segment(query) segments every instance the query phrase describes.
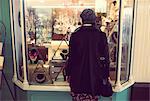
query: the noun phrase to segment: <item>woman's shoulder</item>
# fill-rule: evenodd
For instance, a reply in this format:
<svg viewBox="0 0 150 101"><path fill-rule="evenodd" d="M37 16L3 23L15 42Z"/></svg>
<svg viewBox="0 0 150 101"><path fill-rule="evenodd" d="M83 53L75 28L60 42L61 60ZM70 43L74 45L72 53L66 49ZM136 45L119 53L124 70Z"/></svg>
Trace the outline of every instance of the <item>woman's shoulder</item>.
<svg viewBox="0 0 150 101"><path fill-rule="evenodd" d="M76 36L79 32L80 34L81 28L82 27L79 27L75 29L75 31L70 35L72 36Z"/></svg>
<svg viewBox="0 0 150 101"><path fill-rule="evenodd" d="M96 33L101 36L106 37L106 33L101 31L100 29L95 28Z"/></svg>

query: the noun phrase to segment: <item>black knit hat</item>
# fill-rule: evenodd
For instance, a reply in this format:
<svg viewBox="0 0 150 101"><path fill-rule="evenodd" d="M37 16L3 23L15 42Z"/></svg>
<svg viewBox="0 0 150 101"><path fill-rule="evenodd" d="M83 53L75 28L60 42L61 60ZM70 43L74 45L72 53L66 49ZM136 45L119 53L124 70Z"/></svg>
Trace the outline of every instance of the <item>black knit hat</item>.
<svg viewBox="0 0 150 101"><path fill-rule="evenodd" d="M92 24L95 23L96 17L95 12L91 9L87 9L83 10L83 11L80 15L81 19L82 17L82 22L85 23L91 24L92 22Z"/></svg>

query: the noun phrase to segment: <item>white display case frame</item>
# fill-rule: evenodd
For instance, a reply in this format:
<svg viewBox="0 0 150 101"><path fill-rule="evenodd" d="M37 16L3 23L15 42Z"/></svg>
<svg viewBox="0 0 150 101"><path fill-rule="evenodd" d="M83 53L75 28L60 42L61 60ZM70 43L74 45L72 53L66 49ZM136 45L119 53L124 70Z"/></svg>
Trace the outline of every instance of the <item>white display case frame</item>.
<svg viewBox="0 0 150 101"><path fill-rule="evenodd" d="M24 76L23 83L20 79L19 81L17 73L16 54L17 54L15 48L15 37L14 27L15 27L13 23L14 23L12 5L12 0L8 0L10 1L10 9L11 23L12 41L13 53L14 69L13 82L19 87L24 90L44 91L70 91L70 87L68 86L58 86L53 84L49 86L39 85L29 85L28 79L27 76L27 70L26 53L25 38L24 17L24 0L20 0L20 7L21 21L21 25L22 43L22 47L23 65L23 74ZM132 25L133 23L132 36L132 46L131 55L129 73L129 78L125 83L121 84L120 77L121 79L121 64L122 40L122 33L123 19L122 21L123 13L123 8L124 4L122 0L120 0L119 23L119 45L118 61L116 74L117 76L115 83L113 87L113 91L116 92L120 92L134 84L133 71L132 72L133 66L133 56L134 46L135 24L134 26L135 22L136 19L134 15L135 15L136 11L136 1L134 0L134 11Z"/></svg>

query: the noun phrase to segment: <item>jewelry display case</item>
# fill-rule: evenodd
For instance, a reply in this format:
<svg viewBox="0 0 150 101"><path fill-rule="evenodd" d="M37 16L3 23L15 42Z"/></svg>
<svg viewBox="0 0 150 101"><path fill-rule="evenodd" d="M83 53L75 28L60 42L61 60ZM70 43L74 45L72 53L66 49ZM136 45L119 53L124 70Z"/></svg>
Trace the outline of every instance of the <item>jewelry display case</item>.
<svg viewBox="0 0 150 101"><path fill-rule="evenodd" d="M69 91L69 85L66 79L65 71L64 69L68 54L68 47L71 34L79 27L82 26L82 22L80 18L80 14L84 9L89 8L93 9L95 12L97 17L96 24L98 29L105 32L108 40L110 59L110 76L112 83L114 91L117 92L121 91L130 86L134 83L132 75L132 54L133 50L134 26L134 18L135 0L80 0L61 0L57 1L53 0L10 0L10 13L11 17L12 39L13 46L14 64L14 75L13 80L16 85L25 90L65 91Z"/></svg>

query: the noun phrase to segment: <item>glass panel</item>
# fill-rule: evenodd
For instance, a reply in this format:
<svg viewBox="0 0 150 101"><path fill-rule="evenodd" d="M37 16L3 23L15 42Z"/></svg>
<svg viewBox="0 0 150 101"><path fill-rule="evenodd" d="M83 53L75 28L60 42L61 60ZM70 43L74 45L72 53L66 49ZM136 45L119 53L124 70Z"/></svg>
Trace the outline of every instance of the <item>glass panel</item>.
<svg viewBox="0 0 150 101"><path fill-rule="evenodd" d="M23 78L23 61L22 56L23 58L22 51L22 36L20 24L20 12L19 14L20 10L20 1L18 0L12 0L13 6L13 12L14 24L13 22L14 26L14 32L15 36L14 34L15 40L15 46L16 54L16 58L17 62L16 60L17 66L17 75L18 77L22 82Z"/></svg>
<svg viewBox="0 0 150 101"><path fill-rule="evenodd" d="M78 8L62 6L63 7L52 6L53 4L49 5L48 9L46 6L41 8L41 7L37 6L31 7L29 6L31 2L26 2L25 14L26 36L27 49L27 53L28 59L27 57L29 83L32 84L51 84L53 83L57 85L69 85L66 81L65 73L64 71L62 72L66 59L68 52L68 50L69 38L72 32L81 25L80 18L80 14L83 9L85 9L84 7Z"/></svg>
<svg viewBox="0 0 150 101"><path fill-rule="evenodd" d="M106 18L103 18L106 20L104 24L103 23L101 28L103 28L103 25L106 24L105 27L106 25L105 31L108 37L109 50L110 58L110 77L114 84L116 80L117 75L116 77L117 61L118 55L117 57L118 49L118 33L119 35L118 31L119 17L119 0L114 1L108 0L107 5L107 14Z"/></svg>
<svg viewBox="0 0 150 101"><path fill-rule="evenodd" d="M125 0L124 3L123 14L123 23L122 30L123 28L122 32L123 30L122 35L122 51L121 66L121 83L123 83L127 81L128 80L130 65L129 66L131 51L131 42L132 32L133 16L133 8L134 8L133 6L134 0Z"/></svg>
<svg viewBox="0 0 150 101"><path fill-rule="evenodd" d="M110 54L110 75L112 80L115 81L116 77L117 55L118 25L119 6L119 2L117 1L113 2L108 0L109 1L103 0L69 0L69 2L66 2L61 0L57 2L52 0L39 0L41 1L33 0L26 0L25 3L25 21L26 37L27 49L27 53L28 59L27 57L29 83L32 84L51 84L53 83L57 85L68 85L65 80L66 80L64 71L62 72L63 67L66 61L66 59L68 52L68 48L69 38L72 32L81 25L80 13L81 13L83 9L87 8L91 8L95 10L96 11L97 19L96 23L98 28L105 32L107 34ZM94 3L100 3L107 4L100 7L99 7ZM57 3L60 2L62 3Z"/></svg>

